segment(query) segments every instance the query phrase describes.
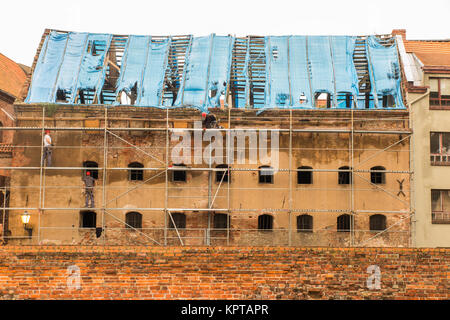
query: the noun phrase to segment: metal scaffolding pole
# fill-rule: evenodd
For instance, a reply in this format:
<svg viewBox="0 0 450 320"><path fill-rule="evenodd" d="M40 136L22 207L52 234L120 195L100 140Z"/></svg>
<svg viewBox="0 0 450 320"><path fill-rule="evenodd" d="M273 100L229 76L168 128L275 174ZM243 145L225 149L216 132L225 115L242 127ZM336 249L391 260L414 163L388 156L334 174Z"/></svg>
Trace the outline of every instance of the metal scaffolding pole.
<svg viewBox="0 0 450 320"><path fill-rule="evenodd" d="M350 215L351 219L350 220L350 244L351 248L353 246L354 236L354 223L355 203L354 182L354 176L355 172L354 163L354 112L353 114L354 108L352 108L351 111L351 144L350 142L351 150L350 154L351 160L351 176L350 180L351 186L351 193L350 202L351 200Z"/></svg>
<svg viewBox="0 0 450 320"><path fill-rule="evenodd" d="M290 109L289 134L289 220L289 238L288 242L290 247L292 244L292 218L293 200L292 179L292 109Z"/></svg>
<svg viewBox="0 0 450 320"><path fill-rule="evenodd" d="M3 190L3 204L2 221L2 241L4 244L5 239L6 225L5 227L6 219L6 196L7 198L6 184Z"/></svg>
<svg viewBox="0 0 450 320"><path fill-rule="evenodd" d="M166 106L166 137L165 168L165 194L164 215L164 245L167 246L167 228L168 220L167 222L168 206L168 182L169 154L169 127L168 114L169 110Z"/></svg>
<svg viewBox="0 0 450 320"><path fill-rule="evenodd" d="M40 231L41 223L41 218L42 210L41 208L43 207L42 202L42 187L43 175L42 177L43 171L43 150L44 144L43 139L44 141L45 113L45 106L42 106L42 114L41 135L41 148L40 161L40 165L39 169L40 171L39 176L40 174L39 182L40 180L39 193L39 199L38 220L38 245L40 242L40 235L41 229Z"/></svg>
<svg viewBox="0 0 450 320"><path fill-rule="evenodd" d="M353 130L355 134L391 134L395 135L404 134L411 134L412 130ZM292 129L293 132L316 133L351 133L351 130L347 129L335 129L331 128L319 129L307 128L309 129ZM128 128L107 128L108 132L112 133L114 131L177 131L180 129L174 128ZM82 127L52 127L48 126L43 129L55 131L102 131L102 128ZM1 127L0 130L17 130L40 131L41 127ZM242 128L237 128L229 129L225 128L221 129L208 129L214 131L231 131L229 130L237 131L258 130L258 127L246 127ZM189 128L184 128L185 131L203 131L203 129ZM289 129L283 129L279 128L278 131L283 132L289 132Z"/></svg>
<svg viewBox="0 0 450 320"><path fill-rule="evenodd" d="M414 132L411 136L410 143L409 142L410 169L413 173L409 177L410 202L410 211L413 213L410 216L410 244L409 242L410 247L416 247L416 227L415 194L414 187L415 181L415 177L414 173L415 171L414 152L415 148L414 143ZM413 128L413 121L411 107L411 103L408 108L409 112L409 122L410 128Z"/></svg>
<svg viewBox="0 0 450 320"><path fill-rule="evenodd" d="M231 220L230 201L231 203L230 194L230 185L232 177L231 178L231 173L230 168L231 164L229 164L227 160L226 162L227 166L227 172L228 176L227 183L227 210L228 208L227 215L228 213L227 220L227 245L229 245L230 241L230 224ZM228 129L232 128L231 127L231 107L228 107ZM228 130L227 135L229 132ZM229 138L228 135L227 138Z"/></svg>
<svg viewBox="0 0 450 320"><path fill-rule="evenodd" d="M107 128L107 122L108 124L107 117L107 108L105 105L104 112L104 133L103 156L103 172L102 187L103 185L102 194L102 208L103 206L102 215L102 236L103 242L105 245L106 239L105 221L106 205L106 196L107 198L106 191L107 186L106 184L107 180L106 174L107 176L107 170L106 170L108 163L107 155L108 153L108 135L107 137L108 132L106 128Z"/></svg>

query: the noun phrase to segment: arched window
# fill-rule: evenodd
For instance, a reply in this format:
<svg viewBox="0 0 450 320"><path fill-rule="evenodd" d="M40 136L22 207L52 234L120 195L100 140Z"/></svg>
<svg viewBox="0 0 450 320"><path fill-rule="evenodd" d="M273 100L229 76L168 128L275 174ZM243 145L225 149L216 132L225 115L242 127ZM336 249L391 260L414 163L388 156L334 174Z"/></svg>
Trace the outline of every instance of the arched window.
<svg viewBox="0 0 450 320"><path fill-rule="evenodd" d="M129 171L129 180L132 181L142 181L143 179L143 172L142 168L144 168L144 167L141 163L137 162L133 162L128 165L128 168L132 169L130 170Z"/></svg>
<svg viewBox="0 0 450 320"><path fill-rule="evenodd" d="M312 216L307 214L305 214L297 216L297 231L300 232L312 232L313 230L313 218Z"/></svg>
<svg viewBox="0 0 450 320"><path fill-rule="evenodd" d="M187 175L186 170L183 170L181 169L187 167L183 164L174 164L174 166L173 167L177 169L175 170L173 170L172 173L172 181L175 182L186 182L187 178Z"/></svg>
<svg viewBox="0 0 450 320"><path fill-rule="evenodd" d="M370 169L371 171L371 182L374 184L384 184L385 182L385 172L382 172L386 170L384 167L380 166L375 166Z"/></svg>
<svg viewBox="0 0 450 320"><path fill-rule="evenodd" d="M259 183L273 183L273 174L274 176L273 168L269 166L263 166L259 167Z"/></svg>
<svg viewBox="0 0 450 320"><path fill-rule="evenodd" d="M142 214L141 214L138 212L128 212L125 217L126 227L129 228L134 228L139 229L137 228L142 228Z"/></svg>
<svg viewBox="0 0 450 320"><path fill-rule="evenodd" d="M381 231L386 229L386 216L381 214L374 214L376 215L371 215L369 219L370 219L369 223L371 232L372 231Z"/></svg>
<svg viewBox="0 0 450 320"><path fill-rule="evenodd" d="M343 171L338 172L338 184L351 184L352 182L352 173L349 171L347 170L351 170L351 168L347 166L343 166L338 169Z"/></svg>
<svg viewBox="0 0 450 320"><path fill-rule="evenodd" d="M273 228L273 218L272 216L267 214L263 214L258 217L258 229L261 230L272 230Z"/></svg>
<svg viewBox="0 0 450 320"><path fill-rule="evenodd" d="M92 211L81 211L80 214L80 227L83 228L96 228L96 213Z"/></svg>
<svg viewBox="0 0 450 320"><path fill-rule="evenodd" d="M347 214L342 214L344 215L340 215L337 219L337 231L342 232L349 232L351 228L351 220L352 220L351 216Z"/></svg>
<svg viewBox="0 0 450 320"><path fill-rule="evenodd" d="M172 220L169 216L169 228L175 228L176 225L177 230L178 229L181 229L186 228L186 215L183 213L172 213L171 212ZM174 220L175 225L173 224L172 219Z"/></svg>
<svg viewBox="0 0 450 320"><path fill-rule="evenodd" d="M297 183L300 184L312 184L313 182L313 172L311 171L313 168L309 166L302 166L297 168L299 170L306 170L304 171L297 171Z"/></svg>
<svg viewBox="0 0 450 320"><path fill-rule="evenodd" d="M214 214L214 228L217 229L225 229L229 227L229 215L227 214L221 214L223 213L217 214L218 213Z"/></svg>
<svg viewBox="0 0 450 320"><path fill-rule="evenodd" d="M89 171L91 176L95 179L98 179L98 169L90 169L93 168L98 168L98 164L96 162L92 161L86 161L84 162L83 163L83 167L86 168L91 168L89 169L85 169L84 172L84 176L87 174L85 173Z"/></svg>
<svg viewBox="0 0 450 320"><path fill-rule="evenodd" d="M217 183L224 182L228 182L229 177L230 175L229 170L225 170L227 171L216 171L216 181ZM222 165L217 165L216 168L221 169L228 169L229 167L229 166L225 164L220 164Z"/></svg>

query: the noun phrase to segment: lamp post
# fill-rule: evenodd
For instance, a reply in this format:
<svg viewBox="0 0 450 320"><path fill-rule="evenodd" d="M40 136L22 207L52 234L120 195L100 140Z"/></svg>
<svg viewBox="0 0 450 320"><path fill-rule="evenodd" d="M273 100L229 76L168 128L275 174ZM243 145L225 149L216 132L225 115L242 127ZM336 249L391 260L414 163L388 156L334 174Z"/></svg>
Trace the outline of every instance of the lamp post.
<svg viewBox="0 0 450 320"><path fill-rule="evenodd" d="M32 237L32 232L33 228L29 226L29 223L31 215L26 211L25 210L21 217L22 222L24 226L25 231L27 231L29 239L30 238Z"/></svg>

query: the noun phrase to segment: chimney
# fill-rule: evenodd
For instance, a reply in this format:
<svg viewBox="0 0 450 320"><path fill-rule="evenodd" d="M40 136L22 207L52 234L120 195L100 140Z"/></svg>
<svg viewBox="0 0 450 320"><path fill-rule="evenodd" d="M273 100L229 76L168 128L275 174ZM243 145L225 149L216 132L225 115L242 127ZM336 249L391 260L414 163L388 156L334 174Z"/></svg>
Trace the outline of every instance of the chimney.
<svg viewBox="0 0 450 320"><path fill-rule="evenodd" d="M391 34L395 36L396 35L400 35L402 36L402 40L406 41L406 29L393 29L391 33Z"/></svg>

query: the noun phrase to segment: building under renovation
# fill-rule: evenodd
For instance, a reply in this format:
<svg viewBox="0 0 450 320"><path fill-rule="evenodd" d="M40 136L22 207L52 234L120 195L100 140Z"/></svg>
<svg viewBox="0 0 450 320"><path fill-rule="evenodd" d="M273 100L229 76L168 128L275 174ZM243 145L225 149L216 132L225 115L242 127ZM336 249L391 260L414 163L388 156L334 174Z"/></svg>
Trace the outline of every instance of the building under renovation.
<svg viewBox="0 0 450 320"><path fill-rule="evenodd" d="M413 212L410 189L412 178L409 110L405 101L405 83L397 38L393 36L204 36L143 36L82 33L47 30L43 34L23 96L15 102L15 124L1 129L14 134L12 164L1 169L11 173L10 200L5 210L9 223L3 238L9 243L61 244L221 245L363 246L410 246ZM51 163L43 142L47 129L52 140ZM86 176L94 178L93 199L87 199ZM215 116L213 126L206 123L204 114Z"/></svg>

